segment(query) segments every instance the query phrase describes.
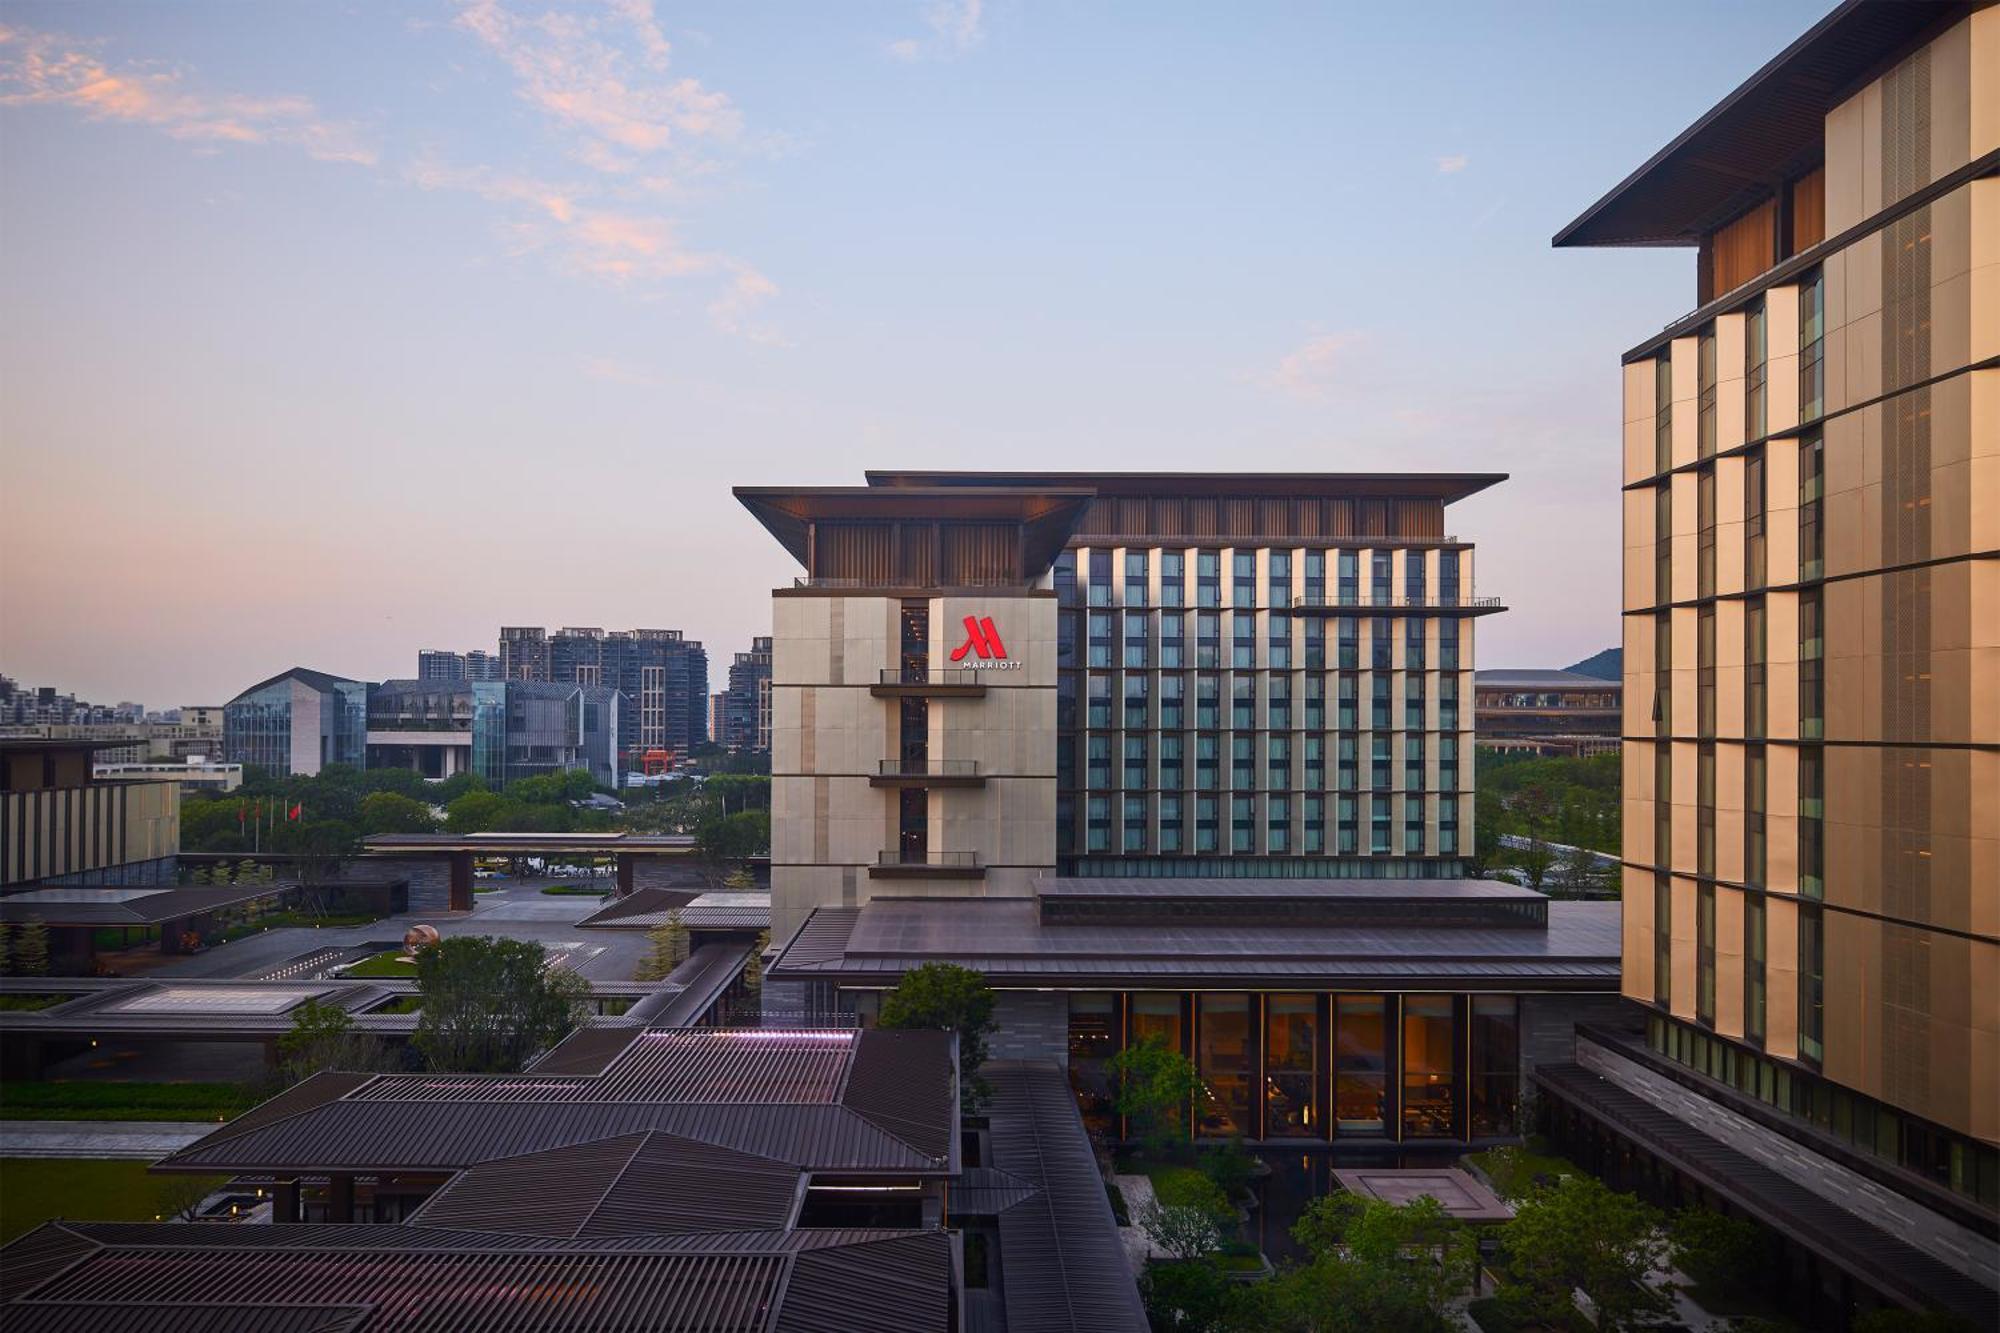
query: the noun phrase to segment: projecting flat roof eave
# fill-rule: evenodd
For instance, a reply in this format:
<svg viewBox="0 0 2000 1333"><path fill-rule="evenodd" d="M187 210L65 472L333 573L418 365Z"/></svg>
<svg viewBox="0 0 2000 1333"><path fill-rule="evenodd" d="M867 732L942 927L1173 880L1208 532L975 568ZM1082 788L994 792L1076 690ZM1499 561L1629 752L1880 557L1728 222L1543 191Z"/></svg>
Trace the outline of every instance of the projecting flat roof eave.
<svg viewBox="0 0 2000 1333"><path fill-rule="evenodd" d="M808 525L817 520L836 519L893 521L931 519L1014 522L1023 527L1023 564L1039 571L1055 558L1096 492L1087 486L1024 486L1002 485L970 487L914 487L891 490L875 487L735 487L731 494L803 565L810 567ZM1024 584L1034 576L1023 573Z"/></svg>
<svg viewBox="0 0 2000 1333"><path fill-rule="evenodd" d="M1298 494L1337 494L1355 496L1434 496L1449 504L1509 479L1509 473L1379 472L1212 472L1128 471L1097 473L1079 472L991 472L870 469L864 474L872 490L928 493L989 488L1082 488L1101 496L1155 494L1241 495Z"/></svg>

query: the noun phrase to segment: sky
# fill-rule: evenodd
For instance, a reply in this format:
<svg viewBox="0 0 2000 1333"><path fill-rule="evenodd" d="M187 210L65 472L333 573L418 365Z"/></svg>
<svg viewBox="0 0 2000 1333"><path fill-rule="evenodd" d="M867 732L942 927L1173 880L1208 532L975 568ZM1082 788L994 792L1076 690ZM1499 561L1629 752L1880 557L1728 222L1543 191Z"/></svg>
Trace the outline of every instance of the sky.
<svg viewBox="0 0 2000 1333"><path fill-rule="evenodd" d="M860 484L864 468L1504 471L1512 480L1447 511L1447 530L1477 543L1476 588L1512 608L1478 623L1481 666L1560 666L1618 642L1619 354L1695 304L1691 250L1552 250L1548 238L1817 19L1831 0L1446 4L1065 4L980 0L675 5L659 0L8 4L0 26L0 672L102 702L215 703L295 664L371 680L412 675L419 648L493 648L500 624L678 628L708 644L714 689L731 654L769 628L769 591L800 571L729 494L733 485Z"/></svg>

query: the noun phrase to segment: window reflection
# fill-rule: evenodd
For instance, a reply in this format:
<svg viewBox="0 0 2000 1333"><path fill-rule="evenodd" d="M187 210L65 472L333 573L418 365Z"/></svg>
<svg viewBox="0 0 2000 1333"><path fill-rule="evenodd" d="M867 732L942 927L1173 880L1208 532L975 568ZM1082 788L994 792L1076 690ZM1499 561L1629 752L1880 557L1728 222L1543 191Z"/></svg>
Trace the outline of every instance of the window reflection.
<svg viewBox="0 0 2000 1333"><path fill-rule="evenodd" d="M1453 999L1448 996L1407 996L1404 1001L1403 1034L1403 1129L1405 1138L1453 1137L1454 1133L1453 1060Z"/></svg>
<svg viewBox="0 0 2000 1333"><path fill-rule="evenodd" d="M1339 1133L1380 1133L1386 1129L1387 1022L1385 998L1378 996L1341 996L1336 998L1335 1113Z"/></svg>
<svg viewBox="0 0 2000 1333"><path fill-rule="evenodd" d="M1265 1084L1266 1112L1265 1136L1271 1138L1323 1136L1322 1118L1313 1105L1319 1043L1317 997L1310 995L1271 995L1266 1002Z"/></svg>
<svg viewBox="0 0 2000 1333"><path fill-rule="evenodd" d="M1206 1088L1201 1100L1198 1134L1204 1137L1228 1137L1253 1133L1249 1112L1251 1061L1250 997L1246 995L1202 995L1198 997L1199 1010L1197 1068Z"/></svg>
<svg viewBox="0 0 2000 1333"><path fill-rule="evenodd" d="M1471 999L1472 1049L1471 1132L1474 1137L1508 1136L1517 1132L1518 1074L1518 1003L1515 997L1480 995Z"/></svg>
<svg viewBox="0 0 2000 1333"><path fill-rule="evenodd" d="M1116 995L1107 993L1071 993L1069 997L1068 1060L1070 1080L1087 1126L1096 1133L1110 1133L1113 1129L1112 1093L1105 1065L1117 1049Z"/></svg>

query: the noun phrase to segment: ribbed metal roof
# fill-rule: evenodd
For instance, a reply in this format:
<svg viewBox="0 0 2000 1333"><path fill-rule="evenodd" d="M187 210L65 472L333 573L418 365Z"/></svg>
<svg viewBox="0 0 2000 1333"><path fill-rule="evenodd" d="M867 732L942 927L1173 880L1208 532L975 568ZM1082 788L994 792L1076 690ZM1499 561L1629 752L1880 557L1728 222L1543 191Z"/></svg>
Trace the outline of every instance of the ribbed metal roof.
<svg viewBox="0 0 2000 1333"><path fill-rule="evenodd" d="M365 1327L371 1311L365 1306L302 1305L292 1304L175 1304L152 1302L51 1302L29 1301L3 1307L9 1333L345 1333Z"/></svg>
<svg viewBox="0 0 2000 1333"><path fill-rule="evenodd" d="M531 1071L538 1075L571 1074L599 1074L639 1036L643 1029L630 1025L594 1024L578 1028L534 1063Z"/></svg>

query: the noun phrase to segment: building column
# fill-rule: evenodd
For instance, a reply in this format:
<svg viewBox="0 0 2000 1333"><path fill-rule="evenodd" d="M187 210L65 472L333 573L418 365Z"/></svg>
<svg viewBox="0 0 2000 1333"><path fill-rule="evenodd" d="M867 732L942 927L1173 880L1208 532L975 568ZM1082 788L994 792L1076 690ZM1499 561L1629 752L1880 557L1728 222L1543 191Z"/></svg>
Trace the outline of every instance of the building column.
<svg viewBox="0 0 2000 1333"><path fill-rule="evenodd" d="M274 1224L298 1223L299 1219L299 1187L296 1178L284 1179L275 1180L273 1187L273 1208L272 1219Z"/></svg>
<svg viewBox="0 0 2000 1333"><path fill-rule="evenodd" d="M449 853L449 910L470 912L474 906L473 856L470 851Z"/></svg>
<svg viewBox="0 0 2000 1333"><path fill-rule="evenodd" d="M628 853L614 853L616 890L614 896L621 897L628 896L634 891L635 871L635 857Z"/></svg>
<svg viewBox="0 0 2000 1333"><path fill-rule="evenodd" d="M354 1221L354 1176L347 1174L335 1174L329 1177L328 1204L328 1221L332 1223L350 1223Z"/></svg>

